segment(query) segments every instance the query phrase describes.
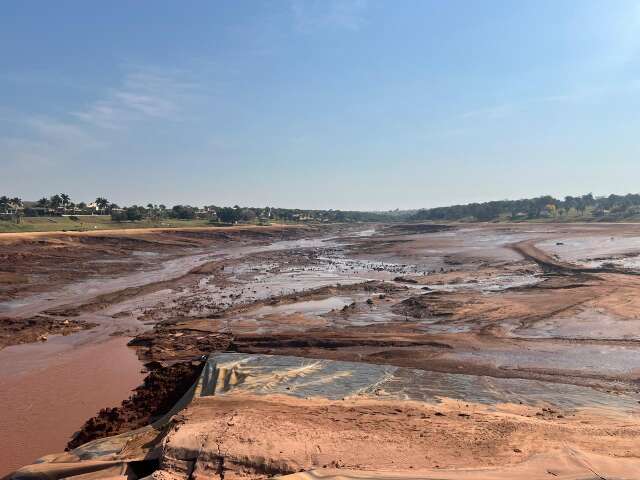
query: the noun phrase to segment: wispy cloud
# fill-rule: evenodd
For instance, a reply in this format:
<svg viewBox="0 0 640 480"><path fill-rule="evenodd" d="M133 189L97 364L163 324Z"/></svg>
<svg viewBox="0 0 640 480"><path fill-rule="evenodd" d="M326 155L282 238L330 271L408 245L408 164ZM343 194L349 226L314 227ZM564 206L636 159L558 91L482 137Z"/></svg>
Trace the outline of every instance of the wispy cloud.
<svg viewBox="0 0 640 480"><path fill-rule="evenodd" d="M11 125L11 134L0 135L0 156L12 165L27 169L36 166L53 166L81 160L90 152L94 153L108 147L120 132L134 128L140 123L145 124L150 120L171 121L179 119L185 102L194 98L197 88L194 83L184 80L185 75L172 71L162 71L145 68L130 68L118 85L100 93L82 109L73 110L61 115L27 114L16 112L1 112L0 120Z"/></svg>
<svg viewBox="0 0 640 480"><path fill-rule="evenodd" d="M460 118L465 119L469 119L480 118L490 120L500 119L508 116L512 114L516 108L516 104L507 103L505 104L487 107L466 111L460 114Z"/></svg>
<svg viewBox="0 0 640 480"><path fill-rule="evenodd" d="M336 28L357 31L366 23L365 17L368 5L366 0L292 0L291 5L291 9L295 30L302 32L308 32L323 28Z"/></svg>
<svg viewBox="0 0 640 480"><path fill-rule="evenodd" d="M459 118L465 120L474 119L489 120L500 120L514 115L534 105L561 103L583 100L588 97L594 95L595 91L578 90L567 94L549 95L527 98L466 111L459 114Z"/></svg>
<svg viewBox="0 0 640 480"><path fill-rule="evenodd" d="M192 97L197 86L191 82L180 80L175 72L161 72L148 69L138 69L127 74L121 85L106 92L103 98L98 99L83 109L71 113L78 119L98 127L107 128L119 128L129 122L146 118L168 119L179 120L180 107L187 99Z"/></svg>
<svg viewBox="0 0 640 480"><path fill-rule="evenodd" d="M30 117L25 120L25 123L41 141L45 143L64 144L74 144L90 146L100 146L100 143L93 138L90 133L80 126L73 124L45 117Z"/></svg>
<svg viewBox="0 0 640 480"><path fill-rule="evenodd" d="M43 116L14 118L23 131L23 135L0 137L0 156L7 161L8 166L18 167L25 171L35 168L54 166L65 161L73 161L79 159L82 155L103 147L105 144L89 132L74 124Z"/></svg>

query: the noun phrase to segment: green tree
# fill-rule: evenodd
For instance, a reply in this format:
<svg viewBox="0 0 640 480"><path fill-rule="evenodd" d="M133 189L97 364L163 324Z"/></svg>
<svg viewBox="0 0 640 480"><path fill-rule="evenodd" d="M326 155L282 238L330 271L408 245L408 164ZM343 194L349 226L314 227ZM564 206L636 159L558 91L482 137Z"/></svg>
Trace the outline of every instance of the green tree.
<svg viewBox="0 0 640 480"><path fill-rule="evenodd" d="M106 198L102 197L97 197L95 201L95 203L99 211L102 212L106 210L110 203Z"/></svg>
<svg viewBox="0 0 640 480"><path fill-rule="evenodd" d="M49 200L45 197L43 197L37 201L36 204L39 207L43 209L45 214L48 212L49 204Z"/></svg>
<svg viewBox="0 0 640 480"><path fill-rule="evenodd" d="M238 211L234 208L228 207L223 207L218 210L217 214L219 219L219 220L225 223L235 223L239 219L238 215Z"/></svg>
<svg viewBox="0 0 640 480"><path fill-rule="evenodd" d="M51 196L49 200L49 204L52 209L56 210L61 206L62 206L63 201L61 197L61 196L56 194L56 195Z"/></svg>
<svg viewBox="0 0 640 480"><path fill-rule="evenodd" d="M174 218L183 219L191 219L195 218L196 214L194 208L188 205L176 205L172 207L171 213Z"/></svg>

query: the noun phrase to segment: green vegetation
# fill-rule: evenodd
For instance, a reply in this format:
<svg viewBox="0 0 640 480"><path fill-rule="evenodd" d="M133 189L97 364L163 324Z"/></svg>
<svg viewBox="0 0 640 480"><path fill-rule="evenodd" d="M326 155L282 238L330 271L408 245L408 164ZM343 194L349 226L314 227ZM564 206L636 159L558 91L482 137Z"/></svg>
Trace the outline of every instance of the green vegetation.
<svg viewBox="0 0 640 480"><path fill-rule="evenodd" d="M310 210L267 207L234 207L176 205L170 208L149 203L145 206L136 205L121 207L100 196L90 204L82 202L74 203L69 195L62 193L31 202L22 201L19 197L0 196L0 232L41 231L67 230L72 231L123 228L214 226L242 224L266 225L273 223L338 223L363 222L430 221L640 221L640 194L612 195L605 197L595 197L591 194L576 197L568 196L561 200L548 195L529 199L495 201L409 211L370 212L331 210Z"/></svg>
<svg viewBox="0 0 640 480"><path fill-rule="evenodd" d="M113 221L110 215L88 215L86 216L77 216L77 221L67 216L43 217L23 217L19 224L9 221L0 221L0 233L19 232L54 231L80 231L124 229L151 228L160 227L165 228L212 227L208 220L198 219L191 220L165 219L156 222L148 219L132 222L121 222Z"/></svg>
<svg viewBox="0 0 640 480"><path fill-rule="evenodd" d="M578 197L566 196L563 201L550 196L545 196L528 199L495 201L420 210L408 218L415 221L528 221L544 220L549 221L603 221L640 220L640 194L630 194L622 196L613 194L606 197L594 197L591 193Z"/></svg>
<svg viewBox="0 0 640 480"><path fill-rule="evenodd" d="M185 226L220 226L240 224L268 225L272 223L337 222L356 222L389 221L406 217L402 212L368 212L329 210L309 210L266 207L221 207L213 205L198 207L187 205L176 205L171 208L150 203L145 206L136 205L121 207L103 197L97 197L95 201L89 204L84 202L74 203L68 194L63 193L41 198L35 202L24 202L18 198L0 197L0 219L6 221L0 223L0 232L18 231L85 230L112 228L131 228Z"/></svg>

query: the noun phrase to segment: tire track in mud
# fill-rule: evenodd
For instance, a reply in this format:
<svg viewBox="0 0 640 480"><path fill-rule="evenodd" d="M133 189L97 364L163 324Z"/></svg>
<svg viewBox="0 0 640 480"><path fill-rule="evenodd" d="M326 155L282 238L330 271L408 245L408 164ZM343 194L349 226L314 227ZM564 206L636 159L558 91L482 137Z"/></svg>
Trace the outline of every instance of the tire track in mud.
<svg viewBox="0 0 640 480"><path fill-rule="evenodd" d="M543 250L536 246L538 239L532 239L519 242L508 245L508 247L526 259L537 263L543 270L546 273L577 274L586 274L609 273L627 275L640 276L640 273L634 271L621 268L603 267L584 267L570 263L558 260Z"/></svg>

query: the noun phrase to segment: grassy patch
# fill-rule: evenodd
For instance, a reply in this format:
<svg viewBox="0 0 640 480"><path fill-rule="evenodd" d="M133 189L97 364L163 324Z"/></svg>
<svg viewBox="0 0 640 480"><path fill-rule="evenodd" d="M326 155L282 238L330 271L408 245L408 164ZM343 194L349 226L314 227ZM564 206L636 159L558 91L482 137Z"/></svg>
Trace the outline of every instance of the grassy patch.
<svg viewBox="0 0 640 480"><path fill-rule="evenodd" d="M86 216L78 216L77 220L73 220L68 217L22 217L20 225L10 221L0 221L0 233L28 232L49 231L86 231L120 229L155 228L181 228L215 226L202 219L189 220L163 219L159 221L144 220L132 222L114 222L109 215L88 215Z"/></svg>

